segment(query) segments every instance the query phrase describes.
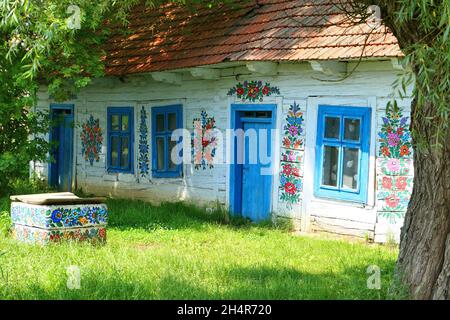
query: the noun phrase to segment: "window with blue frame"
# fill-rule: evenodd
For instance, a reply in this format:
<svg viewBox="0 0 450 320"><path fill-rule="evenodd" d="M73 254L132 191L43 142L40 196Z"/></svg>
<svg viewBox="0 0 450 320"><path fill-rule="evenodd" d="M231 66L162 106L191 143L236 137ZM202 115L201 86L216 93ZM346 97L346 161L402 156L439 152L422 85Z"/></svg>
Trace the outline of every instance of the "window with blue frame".
<svg viewBox="0 0 450 320"><path fill-rule="evenodd" d="M107 112L108 145L107 156L108 172L116 172L133 173L133 160L134 130L134 107L108 107Z"/></svg>
<svg viewBox="0 0 450 320"><path fill-rule="evenodd" d="M152 169L153 177L160 178L167 178L180 177L182 174L182 166L181 161L182 153L181 138L177 141L172 141L172 133L177 129L182 128L182 105L172 105L174 106L156 107L152 107ZM172 152L176 147L178 151ZM171 157L173 153L176 157Z"/></svg>
<svg viewBox="0 0 450 320"><path fill-rule="evenodd" d="M315 180L314 190L315 196L333 199L344 200L361 203L367 203L367 198L369 167L370 131L371 113L371 109L362 107L349 107L325 106L319 106L318 117L318 127L316 147Z"/></svg>

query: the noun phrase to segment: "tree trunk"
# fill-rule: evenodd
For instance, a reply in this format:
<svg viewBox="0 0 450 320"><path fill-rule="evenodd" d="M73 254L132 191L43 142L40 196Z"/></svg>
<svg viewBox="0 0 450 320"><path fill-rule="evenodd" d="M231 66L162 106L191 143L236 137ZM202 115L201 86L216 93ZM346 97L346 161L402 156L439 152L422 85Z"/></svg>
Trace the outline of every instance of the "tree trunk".
<svg viewBox="0 0 450 320"><path fill-rule="evenodd" d="M401 234L400 251L395 275L396 283L405 284L412 299L450 299L450 129L446 126L435 126L440 121L449 121L448 115L444 116L438 107L428 102L419 104L415 98L412 105L411 132L423 142L420 149L417 142L413 142L415 175L412 195ZM400 47L411 59L409 63L418 79L422 81L419 85L424 99L435 96L437 86L448 86L447 73L427 73L432 78L420 78L420 71L427 65L418 59L434 59L434 53L446 50L447 46L439 47L437 42L446 29L437 22L440 18L430 22L431 16L422 17L421 12L423 6L415 1L367 0L355 0L357 12L363 15L369 5L375 4L381 8L381 18L397 38ZM425 57L408 54L417 45L425 46L429 48ZM400 16L410 15L410 8L415 8L413 12L414 16L407 19L399 19ZM442 148L430 147L437 142L443 142ZM438 7L439 2L424 8ZM444 101L443 105L449 105Z"/></svg>
<svg viewBox="0 0 450 320"><path fill-rule="evenodd" d="M415 299L450 299L450 151L448 143L440 149L431 149L423 150L414 145L414 183L412 195L401 234L400 252L397 264L396 278L408 287L410 296ZM436 116L436 111L430 103L424 107L424 118L418 119L412 119L412 125L417 133L428 139L434 131L433 122L425 120L425 116ZM412 107L412 115L416 107L415 100ZM447 131L447 142L450 142L450 136Z"/></svg>

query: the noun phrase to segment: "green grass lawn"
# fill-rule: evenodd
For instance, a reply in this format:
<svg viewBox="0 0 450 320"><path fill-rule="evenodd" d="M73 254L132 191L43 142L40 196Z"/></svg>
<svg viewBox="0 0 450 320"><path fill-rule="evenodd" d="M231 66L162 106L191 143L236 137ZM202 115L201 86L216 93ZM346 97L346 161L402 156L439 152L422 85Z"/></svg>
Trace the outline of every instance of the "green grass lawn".
<svg viewBox="0 0 450 320"><path fill-rule="evenodd" d="M375 245L297 236L283 229L265 225L252 225L226 221L224 213L209 214L198 208L181 204L165 204L157 206L135 201L109 200L110 216L107 245L101 246L74 243L54 244L44 247L18 243L9 237L9 215L5 201L0 219L0 255L0 299L385 299L392 276L398 250ZM382 290L369 290L366 285L367 277L366 269L370 265L377 265L381 268ZM78 265L81 270L81 290L71 290L67 288L67 266Z"/></svg>

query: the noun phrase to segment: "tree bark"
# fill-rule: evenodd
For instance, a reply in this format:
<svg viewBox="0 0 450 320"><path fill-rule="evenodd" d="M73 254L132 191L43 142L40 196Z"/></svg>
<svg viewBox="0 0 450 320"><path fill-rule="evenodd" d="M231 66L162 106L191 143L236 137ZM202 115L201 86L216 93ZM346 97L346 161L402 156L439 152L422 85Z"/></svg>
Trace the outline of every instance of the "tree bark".
<svg viewBox="0 0 450 320"><path fill-rule="evenodd" d="M437 130L436 121L450 121L438 113L438 108L425 100L420 106L415 98L411 107L412 112L411 131L425 143L419 147L417 143L413 141L414 156L414 181L413 190L401 234L400 251L397 264L394 284L400 283L405 286L411 298L416 299L450 299L450 130L446 128L442 138L443 145L440 149L431 146L436 142ZM355 0L356 4L361 4L366 7L375 4L381 7L381 16L385 25L391 30L398 40L400 48L411 50L414 45L421 43L433 48L435 38L443 31L437 24L433 34L428 31L424 27L427 23L417 18L399 23L396 14L406 5L404 1L378 0ZM435 78L427 84L421 83L421 89L430 91L424 96L432 96L436 86L449 86L446 79ZM410 60L411 66L415 74L419 74L421 61L413 61L416 57ZM421 10L420 6L415 10ZM419 16L419 12L414 13Z"/></svg>
<svg viewBox="0 0 450 320"><path fill-rule="evenodd" d="M414 183L412 195L406 215L401 234L400 250L396 272L396 278L406 285L412 299L450 299L450 151L448 143L439 149L431 148L424 150L413 144L414 152ZM434 131L433 122L413 117L411 125L415 131L428 139ZM425 111L422 115L435 116L436 112L432 105L428 104L422 107ZM417 106L414 100L412 107L412 115ZM446 141L450 142L450 137L448 133Z"/></svg>

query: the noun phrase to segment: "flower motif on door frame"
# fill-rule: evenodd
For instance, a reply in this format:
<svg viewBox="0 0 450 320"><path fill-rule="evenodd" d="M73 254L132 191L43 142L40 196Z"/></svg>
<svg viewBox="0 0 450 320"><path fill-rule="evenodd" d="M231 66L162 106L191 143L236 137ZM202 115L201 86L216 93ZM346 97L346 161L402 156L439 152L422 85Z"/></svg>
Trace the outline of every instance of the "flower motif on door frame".
<svg viewBox="0 0 450 320"><path fill-rule="evenodd" d="M301 112L298 104L294 100L294 104L290 106L289 110L286 117L286 123L283 128L284 132L284 137L282 142L282 146L286 148L293 149L300 149L303 145L303 140L301 136L303 132L303 112Z"/></svg>
<svg viewBox="0 0 450 320"><path fill-rule="evenodd" d="M216 129L215 121L214 117L209 117L206 111L202 109L200 118L193 118L193 129L194 127L193 136L191 141L192 149L192 154L194 162L194 168L198 170L198 169L203 168L204 170L207 168L212 169L216 152L217 143L218 139L215 131Z"/></svg>
<svg viewBox="0 0 450 320"><path fill-rule="evenodd" d="M300 202L300 194L303 188L303 184L301 176L301 170L300 165L301 164L297 163L281 162L280 185L280 200L284 201L291 205L296 204Z"/></svg>
<svg viewBox="0 0 450 320"><path fill-rule="evenodd" d="M82 129L80 134L82 149L82 153L84 157L85 161L89 161L92 167L94 160L99 163L99 153L101 149L103 142L102 130L99 124L99 118L95 119L91 114L89 118L85 123L82 124Z"/></svg>
<svg viewBox="0 0 450 320"><path fill-rule="evenodd" d="M281 160L287 162L295 162L302 163L303 161L303 151L293 150L289 149L285 149L285 150L281 152Z"/></svg>
<svg viewBox="0 0 450 320"><path fill-rule="evenodd" d="M252 81L245 81L242 83L239 82L236 86L230 89L227 95L230 96L236 94L237 98L241 99L243 102L248 101L253 102L258 101L262 102L265 95L266 96L270 96L273 94L280 94L280 91L278 87L273 87L268 83L263 84L263 82L254 80Z"/></svg>
<svg viewBox="0 0 450 320"><path fill-rule="evenodd" d="M138 164L141 177L146 177L149 173L149 151L148 136L147 117L147 113L144 106L142 107L140 115L139 138L139 153Z"/></svg>

